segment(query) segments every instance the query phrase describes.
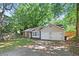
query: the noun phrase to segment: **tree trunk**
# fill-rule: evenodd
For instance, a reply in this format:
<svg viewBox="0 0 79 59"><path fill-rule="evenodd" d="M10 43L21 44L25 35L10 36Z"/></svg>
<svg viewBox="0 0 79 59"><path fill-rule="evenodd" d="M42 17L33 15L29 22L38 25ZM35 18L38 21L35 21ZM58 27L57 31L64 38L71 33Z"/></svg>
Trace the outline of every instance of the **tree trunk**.
<svg viewBox="0 0 79 59"><path fill-rule="evenodd" d="M0 11L0 40L4 40L3 37L3 13L4 13L3 9L1 13Z"/></svg>
<svg viewBox="0 0 79 59"><path fill-rule="evenodd" d="M76 28L76 36L79 36L79 3L77 3L76 7L77 5L77 17Z"/></svg>

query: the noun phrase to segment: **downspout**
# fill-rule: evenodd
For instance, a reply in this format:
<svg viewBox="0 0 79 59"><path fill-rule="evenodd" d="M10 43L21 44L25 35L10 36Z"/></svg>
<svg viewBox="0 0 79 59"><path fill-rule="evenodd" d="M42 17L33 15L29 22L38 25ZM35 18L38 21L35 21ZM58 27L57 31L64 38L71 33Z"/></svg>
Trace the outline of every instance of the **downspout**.
<svg viewBox="0 0 79 59"><path fill-rule="evenodd" d="M41 38L41 29L40 31L40 40Z"/></svg>

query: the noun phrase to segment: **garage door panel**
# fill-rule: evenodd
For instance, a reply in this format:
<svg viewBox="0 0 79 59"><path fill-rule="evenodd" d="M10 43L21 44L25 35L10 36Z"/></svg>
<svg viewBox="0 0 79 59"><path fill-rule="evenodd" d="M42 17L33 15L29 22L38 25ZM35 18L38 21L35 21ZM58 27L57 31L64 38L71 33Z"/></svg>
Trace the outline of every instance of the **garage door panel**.
<svg viewBox="0 0 79 59"><path fill-rule="evenodd" d="M55 32L51 34L51 39L54 40L62 40L62 33L60 32Z"/></svg>
<svg viewBox="0 0 79 59"><path fill-rule="evenodd" d="M41 35L41 39L49 39L49 33L48 32L44 33L46 32L42 32Z"/></svg>
<svg viewBox="0 0 79 59"><path fill-rule="evenodd" d="M64 38L64 36L62 32L41 32L41 39L48 40L63 40Z"/></svg>

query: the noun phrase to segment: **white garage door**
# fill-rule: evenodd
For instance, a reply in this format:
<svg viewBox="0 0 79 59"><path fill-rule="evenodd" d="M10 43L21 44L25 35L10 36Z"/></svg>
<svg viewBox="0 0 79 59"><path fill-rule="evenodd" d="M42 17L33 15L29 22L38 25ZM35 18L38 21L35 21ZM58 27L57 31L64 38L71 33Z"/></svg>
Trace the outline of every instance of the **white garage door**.
<svg viewBox="0 0 79 59"><path fill-rule="evenodd" d="M41 39L48 40L64 40L64 36L62 32L51 32L53 33L49 32L41 32Z"/></svg>
<svg viewBox="0 0 79 59"><path fill-rule="evenodd" d="M53 32L51 35L51 40L63 40L63 36L62 32Z"/></svg>
<svg viewBox="0 0 79 59"><path fill-rule="evenodd" d="M50 39L49 32L41 32L41 39L45 39L46 41L46 39Z"/></svg>

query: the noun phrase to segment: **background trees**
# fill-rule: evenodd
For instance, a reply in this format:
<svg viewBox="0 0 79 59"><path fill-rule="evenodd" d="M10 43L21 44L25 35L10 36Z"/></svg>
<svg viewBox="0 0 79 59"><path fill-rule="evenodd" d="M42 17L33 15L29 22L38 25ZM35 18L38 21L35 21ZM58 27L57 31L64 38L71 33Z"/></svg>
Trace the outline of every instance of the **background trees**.
<svg viewBox="0 0 79 59"><path fill-rule="evenodd" d="M51 20L52 16L52 14L50 10L51 10L50 4L20 4L16 11L15 12L14 16L13 14L13 19L18 22L19 25L23 27L20 29L25 29L30 27L34 27L41 26L47 23Z"/></svg>
<svg viewBox="0 0 79 59"><path fill-rule="evenodd" d="M20 30L23 30L31 27L32 28L32 27L43 26L51 22L50 21L52 21L52 19L54 19L57 20L57 18L59 18L62 15L64 14L64 7L63 6L64 6L64 4L44 4L44 3L37 3L37 4L21 4L19 6L15 12L12 17L15 23L14 23L16 26L19 26L19 28ZM17 22L18 25L15 24ZM18 28L18 27L15 27ZM19 26L20 25L20 26Z"/></svg>

